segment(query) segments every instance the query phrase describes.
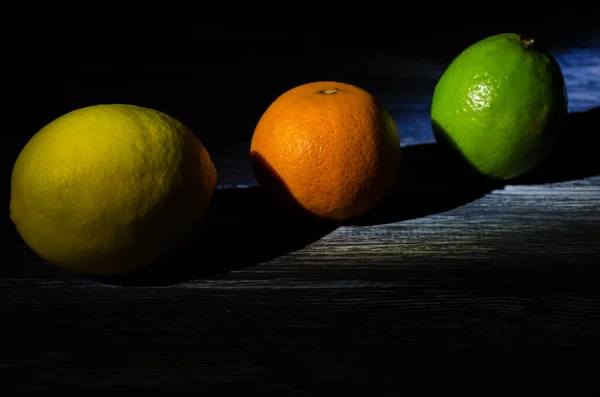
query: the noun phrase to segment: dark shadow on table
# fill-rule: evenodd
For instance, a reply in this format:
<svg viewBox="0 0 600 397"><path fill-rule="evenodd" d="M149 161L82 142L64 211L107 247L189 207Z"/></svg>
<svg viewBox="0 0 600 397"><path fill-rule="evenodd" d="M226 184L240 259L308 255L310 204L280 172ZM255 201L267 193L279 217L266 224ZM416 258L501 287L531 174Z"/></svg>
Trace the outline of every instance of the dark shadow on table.
<svg viewBox="0 0 600 397"><path fill-rule="evenodd" d="M464 204L487 193L492 187L490 181L476 175L456 156L455 152L436 144L425 144L406 147L402 150L401 174L394 187L375 208L360 217L343 221L315 221L338 226L349 225L370 225L392 223L430 215L451 209ZM271 186L270 195L287 213L295 213L304 218L311 218L311 214L301 207L278 174L260 154L253 153L251 159L257 180L262 181L264 185Z"/></svg>
<svg viewBox="0 0 600 397"><path fill-rule="evenodd" d="M361 217L344 223L355 225L369 225L390 223L423 217L450 210L468 203L485 195L493 189L501 187L501 182L489 180L476 173L465 164L456 154L445 145L434 143L430 143L404 147L402 153L401 174L394 188L383 200L380 204Z"/></svg>
<svg viewBox="0 0 600 397"><path fill-rule="evenodd" d="M554 151L536 168L524 176L507 181L491 180L477 173L464 162L449 145L436 134L436 143L403 147L402 175L396 186L378 206L360 218L346 223L357 225L391 223L425 216L453 209L483 196L494 189L502 188L506 184L539 184L575 180L600 175L600 157L598 153L599 138L597 132L600 121L600 108L595 108L588 111L571 113L567 117L565 127Z"/></svg>
<svg viewBox="0 0 600 397"><path fill-rule="evenodd" d="M600 175L600 157L598 144L600 140L600 108L596 107L588 111L568 113L566 124L553 152L537 167L526 175L511 181L511 184L538 184L551 183L574 180Z"/></svg>
<svg viewBox="0 0 600 397"><path fill-rule="evenodd" d="M256 265L300 249L323 236L334 229L335 225L316 222L288 214L272 206L262 197L259 187L218 189L214 194L210 208L199 229L190 242L167 258L154 265L127 275L106 277L93 277L97 281L109 284L128 286L167 286L197 279L205 278Z"/></svg>

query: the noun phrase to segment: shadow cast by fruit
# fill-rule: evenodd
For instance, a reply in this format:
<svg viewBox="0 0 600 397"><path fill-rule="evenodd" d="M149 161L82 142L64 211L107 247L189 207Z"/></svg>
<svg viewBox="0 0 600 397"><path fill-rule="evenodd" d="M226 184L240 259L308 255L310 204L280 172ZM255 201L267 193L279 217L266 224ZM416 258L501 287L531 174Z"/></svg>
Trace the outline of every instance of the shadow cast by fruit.
<svg viewBox="0 0 600 397"><path fill-rule="evenodd" d="M567 115L566 123L553 151L540 165L527 174L510 182L517 184L539 184L575 180L600 175L600 157L598 153L598 131L600 127L600 107L583 112L574 112Z"/></svg>
<svg viewBox="0 0 600 397"><path fill-rule="evenodd" d="M98 282L124 286L165 286L226 273L238 269L254 266L302 248L333 230L334 226L320 222L315 222L288 213L272 206L262 195L258 187L219 189L215 192L210 208L197 232L186 245L163 260L144 269L122 276L94 277Z"/></svg>
<svg viewBox="0 0 600 397"><path fill-rule="evenodd" d="M320 219L300 205L293 195L281 176L277 172L261 154L253 151L250 156L250 161L252 169L256 179L260 185L260 189L263 195L264 199L268 200L270 205L274 206L293 217L298 217L315 221L320 221Z"/></svg>
<svg viewBox="0 0 600 397"><path fill-rule="evenodd" d="M482 197L494 189L501 187L501 183L487 179L473 171L455 152L443 144L432 143L404 147L402 153L402 160L400 176L392 191L372 210L358 218L344 223L355 225L369 225L390 223L418 218L450 210Z"/></svg>

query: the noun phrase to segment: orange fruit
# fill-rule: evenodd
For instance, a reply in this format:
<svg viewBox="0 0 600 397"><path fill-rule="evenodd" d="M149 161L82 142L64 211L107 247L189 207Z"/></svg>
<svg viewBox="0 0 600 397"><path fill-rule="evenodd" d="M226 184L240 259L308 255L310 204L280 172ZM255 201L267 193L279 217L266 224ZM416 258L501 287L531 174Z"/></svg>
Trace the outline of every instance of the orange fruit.
<svg viewBox="0 0 600 397"><path fill-rule="evenodd" d="M261 189L277 202L285 207L320 219L335 220L346 220L360 216L376 206L394 185L399 175L401 146L395 123L387 110L367 91L354 85L335 81L318 81L300 85L285 92L274 100L262 115L256 126L251 140L250 155L254 175Z"/></svg>

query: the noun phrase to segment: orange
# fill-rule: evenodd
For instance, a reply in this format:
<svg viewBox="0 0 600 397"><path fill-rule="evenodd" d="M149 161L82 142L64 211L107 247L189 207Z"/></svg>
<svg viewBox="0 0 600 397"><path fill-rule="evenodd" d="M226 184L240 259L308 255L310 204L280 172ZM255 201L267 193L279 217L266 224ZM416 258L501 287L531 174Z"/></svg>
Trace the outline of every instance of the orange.
<svg viewBox="0 0 600 397"><path fill-rule="evenodd" d="M252 137L250 150L251 162L255 177L259 185L276 203L319 219L334 220L348 220L362 215L377 205L394 185L399 175L401 147L396 126L388 111L366 90L351 84L332 81L318 81L300 85L285 92L274 100L262 115L256 126Z"/></svg>

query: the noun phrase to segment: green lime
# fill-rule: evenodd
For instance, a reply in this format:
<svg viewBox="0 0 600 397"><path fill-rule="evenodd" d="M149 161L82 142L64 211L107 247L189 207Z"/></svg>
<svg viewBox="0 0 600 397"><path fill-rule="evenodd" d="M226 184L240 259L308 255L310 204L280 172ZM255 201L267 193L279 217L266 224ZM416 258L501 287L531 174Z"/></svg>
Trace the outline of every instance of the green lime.
<svg viewBox="0 0 600 397"><path fill-rule="evenodd" d="M555 58L532 38L522 34L506 33L491 36L473 44L460 53L449 65L436 84L432 99L431 114L433 131L437 142L449 143L468 164L487 177L498 179L510 179L523 175L538 165L553 149L567 112L567 92L561 69Z"/></svg>

